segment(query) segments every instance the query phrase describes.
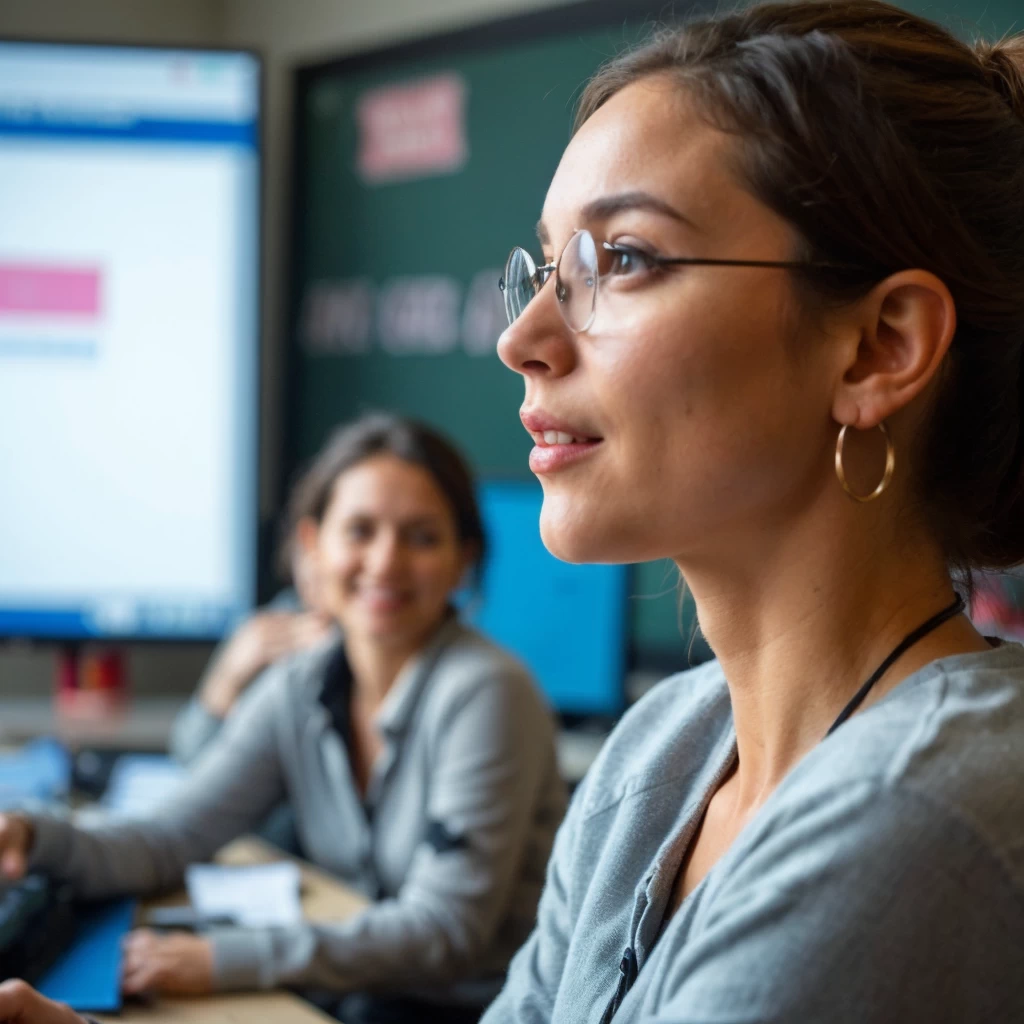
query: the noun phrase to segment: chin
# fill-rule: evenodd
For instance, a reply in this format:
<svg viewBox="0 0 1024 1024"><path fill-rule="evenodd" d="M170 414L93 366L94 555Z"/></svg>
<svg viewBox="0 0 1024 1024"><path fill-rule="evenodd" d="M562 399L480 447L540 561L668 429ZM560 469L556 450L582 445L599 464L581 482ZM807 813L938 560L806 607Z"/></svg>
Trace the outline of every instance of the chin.
<svg viewBox="0 0 1024 1024"><path fill-rule="evenodd" d="M565 496L550 494L546 490L540 518L540 534L545 547L553 556L565 562L577 564L619 564L638 560L634 555L634 544L630 542L630 533L608 513L607 507L588 508L589 502L574 502Z"/></svg>
<svg viewBox="0 0 1024 1024"><path fill-rule="evenodd" d="M406 645L413 631L405 624L384 623L377 622L367 625L363 632L364 639L382 648L399 647Z"/></svg>

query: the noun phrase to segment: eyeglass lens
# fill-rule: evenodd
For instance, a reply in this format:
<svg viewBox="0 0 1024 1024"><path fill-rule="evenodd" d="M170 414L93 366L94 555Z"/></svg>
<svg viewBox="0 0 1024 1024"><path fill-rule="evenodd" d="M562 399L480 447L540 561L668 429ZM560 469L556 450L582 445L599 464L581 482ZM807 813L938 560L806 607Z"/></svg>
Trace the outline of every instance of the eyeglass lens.
<svg viewBox="0 0 1024 1024"><path fill-rule="evenodd" d="M591 326L595 314L599 275L598 254L595 241L589 231L581 230L574 235L564 250L558 262L557 279L557 295L565 321L575 331L584 332Z"/></svg>
<svg viewBox="0 0 1024 1024"><path fill-rule="evenodd" d="M536 266L530 255L524 249L517 247L511 253L507 262L502 287L505 309L509 324L513 323L522 313L537 291Z"/></svg>
<svg viewBox="0 0 1024 1024"><path fill-rule="evenodd" d="M595 315L599 276L599 255L596 243L589 231L580 230L572 237L559 258L556 274L556 295L563 318L574 331L584 332L591 326ZM516 320L539 290L536 265L526 250L516 247L509 256L502 285L506 313L510 324Z"/></svg>

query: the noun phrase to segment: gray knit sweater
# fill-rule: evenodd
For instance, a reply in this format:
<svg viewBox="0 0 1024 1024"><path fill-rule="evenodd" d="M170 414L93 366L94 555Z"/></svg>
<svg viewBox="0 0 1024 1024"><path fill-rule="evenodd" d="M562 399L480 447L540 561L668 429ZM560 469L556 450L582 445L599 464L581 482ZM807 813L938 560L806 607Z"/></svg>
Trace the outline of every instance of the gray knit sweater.
<svg viewBox="0 0 1024 1024"><path fill-rule="evenodd" d="M676 875L708 797L736 755L728 690L717 662L668 680L627 713L577 794L555 844L536 931L513 962L505 989L483 1019L485 1024L599 1024L618 991L614 1024L874 1024L955 1024L1024 1021L1024 649L1014 644L990 651L940 659L913 674L818 745L793 769L706 877L666 922L665 911Z"/></svg>

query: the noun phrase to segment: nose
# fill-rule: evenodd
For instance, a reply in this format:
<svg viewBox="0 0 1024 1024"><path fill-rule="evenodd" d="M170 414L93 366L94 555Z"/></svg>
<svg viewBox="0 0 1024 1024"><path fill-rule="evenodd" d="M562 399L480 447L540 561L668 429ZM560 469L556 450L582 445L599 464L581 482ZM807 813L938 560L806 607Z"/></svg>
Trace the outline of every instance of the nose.
<svg viewBox="0 0 1024 1024"><path fill-rule="evenodd" d="M364 565L375 579L385 579L401 570L404 557L404 547L397 532L392 530L379 530L367 552Z"/></svg>
<svg viewBox="0 0 1024 1024"><path fill-rule="evenodd" d="M557 304L555 282L549 281L527 305L523 312L500 336L497 347L499 357L508 368L526 377L562 377L571 371L576 362L575 337L563 320Z"/></svg>

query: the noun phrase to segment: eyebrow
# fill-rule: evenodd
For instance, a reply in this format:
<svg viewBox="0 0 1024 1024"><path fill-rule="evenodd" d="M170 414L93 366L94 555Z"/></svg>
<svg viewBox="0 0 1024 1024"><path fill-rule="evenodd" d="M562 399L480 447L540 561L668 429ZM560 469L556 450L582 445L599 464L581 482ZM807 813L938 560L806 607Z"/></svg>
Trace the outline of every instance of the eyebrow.
<svg viewBox="0 0 1024 1024"><path fill-rule="evenodd" d="M399 527L438 525L444 522L444 513L432 513L415 514L406 519L401 519L396 522ZM366 519L375 520L380 518L377 513L363 509L356 509L348 514L345 521L350 521L358 519Z"/></svg>
<svg viewBox="0 0 1024 1024"><path fill-rule="evenodd" d="M694 222L688 217L663 200L645 191L636 190L595 199L582 208L581 215L583 220L605 220L620 212L628 210L643 210L669 217L695 230L699 230ZM550 236L541 218L536 225L536 234L542 245L550 244Z"/></svg>

